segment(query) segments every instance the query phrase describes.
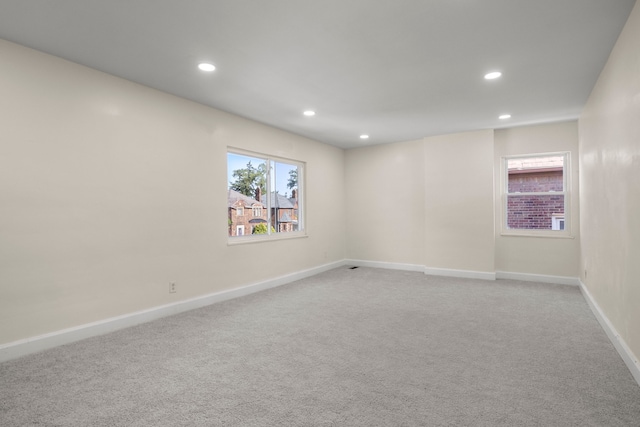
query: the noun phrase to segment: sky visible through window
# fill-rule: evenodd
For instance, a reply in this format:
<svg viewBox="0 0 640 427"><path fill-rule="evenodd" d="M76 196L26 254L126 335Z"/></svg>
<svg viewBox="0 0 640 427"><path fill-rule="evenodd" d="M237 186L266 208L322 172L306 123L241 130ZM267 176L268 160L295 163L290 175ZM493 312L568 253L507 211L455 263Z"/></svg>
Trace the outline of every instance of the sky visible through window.
<svg viewBox="0 0 640 427"><path fill-rule="evenodd" d="M543 157L529 157L510 159L508 161L508 171L515 170L541 169L559 167L563 167L564 163L564 156L547 156Z"/></svg>
<svg viewBox="0 0 640 427"><path fill-rule="evenodd" d="M259 164L265 163L265 159L258 158L232 153L229 152L227 158L227 186L235 180L233 176L233 171L246 168L248 162L251 161L252 167L258 167ZM297 166L289 164L277 162L274 162L275 170L275 189L279 194L284 195L291 196L291 190L287 186L289 175L289 171L297 169Z"/></svg>

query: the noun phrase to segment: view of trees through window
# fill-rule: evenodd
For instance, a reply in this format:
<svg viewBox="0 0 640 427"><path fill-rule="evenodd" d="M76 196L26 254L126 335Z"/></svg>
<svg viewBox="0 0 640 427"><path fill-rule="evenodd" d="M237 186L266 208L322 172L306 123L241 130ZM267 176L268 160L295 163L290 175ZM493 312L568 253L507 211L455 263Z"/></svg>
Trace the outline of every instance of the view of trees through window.
<svg viewBox="0 0 640 427"><path fill-rule="evenodd" d="M228 152L227 159L228 175L228 232L231 237L247 235L284 233L302 230L301 211L301 200L299 186L302 165L268 157Z"/></svg>
<svg viewBox="0 0 640 427"><path fill-rule="evenodd" d="M566 183L565 174L567 155L563 153L554 155L538 156L531 156L505 159L507 176L506 181L506 224L508 229L547 230L565 230L565 224Z"/></svg>

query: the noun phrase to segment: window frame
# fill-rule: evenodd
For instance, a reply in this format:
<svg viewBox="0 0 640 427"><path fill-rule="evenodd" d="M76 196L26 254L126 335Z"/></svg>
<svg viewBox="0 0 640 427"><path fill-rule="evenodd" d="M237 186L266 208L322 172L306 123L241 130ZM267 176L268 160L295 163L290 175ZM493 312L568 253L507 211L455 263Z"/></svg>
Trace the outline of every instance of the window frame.
<svg viewBox="0 0 640 427"><path fill-rule="evenodd" d="M549 152L502 156L501 159L500 184L502 204L501 215L501 235L506 236L540 237L551 238L573 238L571 231L571 156L571 152L567 151L562 151L558 152ZM553 218L552 221L552 228L546 229L520 229L508 227L508 204L509 196L516 195L528 195L532 196L545 195L562 195L564 204L564 229L560 230L553 229ZM509 160L518 159L549 157L559 157L563 157L563 191L534 192L516 193L509 193L509 175L508 164Z"/></svg>
<svg viewBox="0 0 640 427"><path fill-rule="evenodd" d="M232 245L289 239L304 238L308 237L306 223L305 194L306 162L268 154L246 150L228 146L226 151L227 157L227 172L226 176L228 179L229 169L228 155L233 154L250 157L266 161L267 165L265 208L267 215L267 233L259 235L249 233L242 236L228 236L227 241L227 245ZM297 180L298 230L286 232L272 232L271 217L272 217L271 194L274 183L272 182L273 176L272 168L274 163L283 163L297 167L298 173ZM228 194L229 184L227 181L225 194ZM228 206L228 202L224 206Z"/></svg>

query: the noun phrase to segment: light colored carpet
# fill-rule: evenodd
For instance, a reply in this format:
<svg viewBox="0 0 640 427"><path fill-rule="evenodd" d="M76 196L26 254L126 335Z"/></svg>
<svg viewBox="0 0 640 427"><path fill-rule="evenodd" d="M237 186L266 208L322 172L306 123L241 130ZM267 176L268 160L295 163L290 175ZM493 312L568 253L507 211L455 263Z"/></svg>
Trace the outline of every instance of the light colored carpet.
<svg viewBox="0 0 640 427"><path fill-rule="evenodd" d="M0 364L0 424L4 426L512 426L640 426L640 389L602 330L576 287L501 280L496 282L426 276L421 273L345 267L280 287Z"/></svg>

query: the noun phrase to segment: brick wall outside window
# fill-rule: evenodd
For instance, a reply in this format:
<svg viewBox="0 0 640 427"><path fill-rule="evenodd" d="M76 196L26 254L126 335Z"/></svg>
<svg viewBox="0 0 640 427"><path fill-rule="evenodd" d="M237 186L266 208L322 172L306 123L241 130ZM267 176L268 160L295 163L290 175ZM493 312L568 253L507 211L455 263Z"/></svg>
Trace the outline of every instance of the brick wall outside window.
<svg viewBox="0 0 640 427"><path fill-rule="evenodd" d="M508 199L508 227L515 229L552 229L552 218L553 214L564 214L564 195L510 195Z"/></svg>
<svg viewBox="0 0 640 427"><path fill-rule="evenodd" d="M507 227L513 229L552 229L552 215L564 215L564 194L531 195L525 193L557 191L563 192L563 170L529 173L519 173L509 174L509 193L524 193L526 194L508 194L507 213Z"/></svg>
<svg viewBox="0 0 640 427"><path fill-rule="evenodd" d="M562 170L557 171L528 173L509 173L509 193L522 192L545 192L554 191L563 192L563 185Z"/></svg>

